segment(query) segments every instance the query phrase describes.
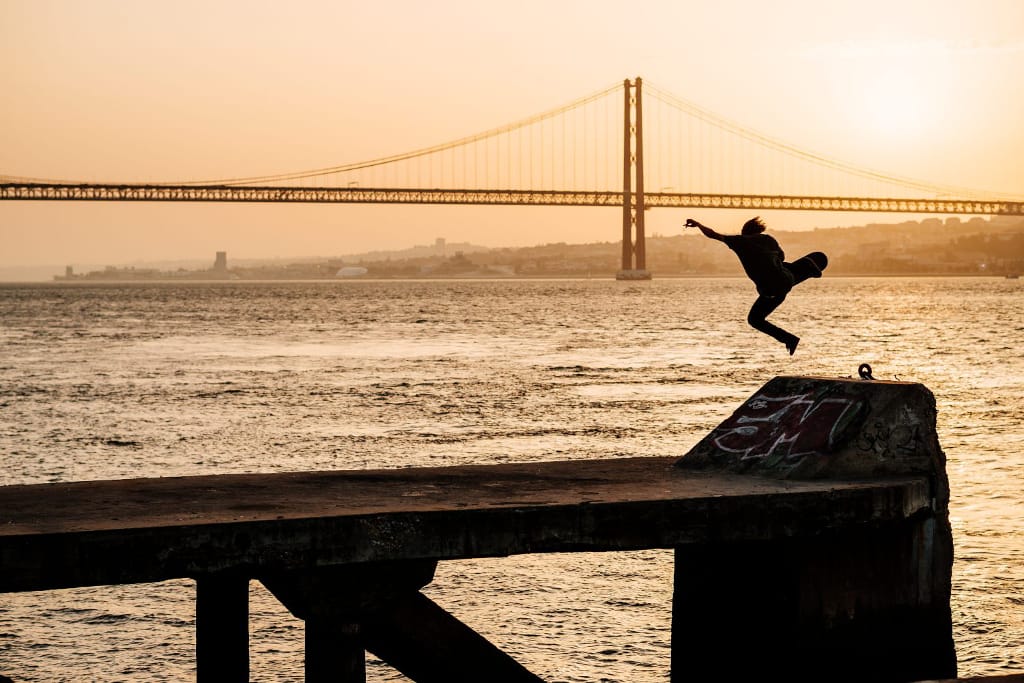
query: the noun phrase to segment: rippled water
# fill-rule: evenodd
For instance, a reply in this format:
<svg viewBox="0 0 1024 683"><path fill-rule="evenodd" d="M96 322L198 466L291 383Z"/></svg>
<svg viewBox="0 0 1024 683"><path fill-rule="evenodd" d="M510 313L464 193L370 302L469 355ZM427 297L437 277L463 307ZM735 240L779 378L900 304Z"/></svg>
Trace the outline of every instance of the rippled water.
<svg viewBox="0 0 1024 683"><path fill-rule="evenodd" d="M637 284L606 280L0 285L0 484L215 473L382 467L682 454L777 373L853 377L860 362L869 362L878 378L923 382L937 395L940 442L947 453L956 557L954 569L954 625L961 676L1016 672L1024 668L1024 507L1020 490L1024 474L1024 366L1019 345L1024 329L1024 284L1006 279L824 279L802 285L771 319L804 337L795 356L744 325L752 287L741 279L656 280ZM668 680L672 551L545 555L442 563L426 594L548 681L663 681ZM18 681L180 681L194 678L194 587L188 580L153 584L0 595L0 672ZM303 681L302 626L255 581L251 588L252 680ZM370 681L403 681L398 673L370 658Z"/></svg>

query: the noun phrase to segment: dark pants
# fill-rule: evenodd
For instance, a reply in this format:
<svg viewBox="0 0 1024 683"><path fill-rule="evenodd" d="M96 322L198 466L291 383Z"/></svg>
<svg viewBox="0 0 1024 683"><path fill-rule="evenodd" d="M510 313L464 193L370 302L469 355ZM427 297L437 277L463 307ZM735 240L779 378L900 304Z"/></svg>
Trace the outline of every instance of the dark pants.
<svg viewBox="0 0 1024 683"><path fill-rule="evenodd" d="M751 308L746 321L754 328L773 337L787 346L798 339L796 336L771 323L767 322L766 317L776 310L785 300L788 292L775 296L760 295Z"/></svg>
<svg viewBox="0 0 1024 683"><path fill-rule="evenodd" d="M763 288L772 294L761 293L749 311L747 321L754 328L774 338L788 347L800 338L766 321L766 317L776 310L785 300L791 288L810 278L821 277L823 269L827 266L828 260L823 252L813 252L792 263L786 262L782 264L785 277Z"/></svg>

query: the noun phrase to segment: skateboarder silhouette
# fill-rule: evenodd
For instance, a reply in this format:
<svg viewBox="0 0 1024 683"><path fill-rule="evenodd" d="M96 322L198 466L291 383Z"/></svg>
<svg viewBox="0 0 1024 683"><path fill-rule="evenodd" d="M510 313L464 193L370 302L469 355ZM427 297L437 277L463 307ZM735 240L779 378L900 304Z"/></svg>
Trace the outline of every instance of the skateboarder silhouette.
<svg viewBox="0 0 1024 683"><path fill-rule="evenodd" d="M794 353L800 340L797 336L767 321L766 317L776 310L794 286L811 277L820 277L828 262L826 254L819 252L812 252L791 263L784 261L785 255L775 238L765 234L766 226L758 216L744 223L740 235L723 235L693 219L686 219L685 227L698 227L705 236L722 242L736 253L747 276L754 282L759 296L748 313L747 322L756 329L774 338L785 345L790 355Z"/></svg>

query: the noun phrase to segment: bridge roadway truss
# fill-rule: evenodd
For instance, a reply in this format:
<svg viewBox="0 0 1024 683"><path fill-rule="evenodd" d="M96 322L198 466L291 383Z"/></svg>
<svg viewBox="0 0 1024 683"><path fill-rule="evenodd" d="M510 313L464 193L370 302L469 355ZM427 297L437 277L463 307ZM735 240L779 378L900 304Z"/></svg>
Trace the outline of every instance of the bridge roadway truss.
<svg viewBox="0 0 1024 683"><path fill-rule="evenodd" d="M454 204L475 205L623 206L623 193L614 191L441 189L418 189L339 187L281 187L265 186L134 184L78 184L0 183L0 200L85 201L223 202L324 203ZM1024 215L1024 202L973 199L844 197L784 195L760 195L658 192L643 194L644 208L710 208L885 212L991 215Z"/></svg>

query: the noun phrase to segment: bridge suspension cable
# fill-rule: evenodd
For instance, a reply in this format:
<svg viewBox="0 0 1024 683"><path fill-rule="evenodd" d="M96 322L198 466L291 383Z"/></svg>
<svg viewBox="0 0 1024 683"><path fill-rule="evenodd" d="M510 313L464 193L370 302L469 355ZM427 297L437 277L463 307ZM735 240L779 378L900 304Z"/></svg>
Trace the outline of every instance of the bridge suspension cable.
<svg viewBox="0 0 1024 683"><path fill-rule="evenodd" d="M917 191L934 198L948 198L1020 201L1022 197L961 187L937 184L878 171L835 159L791 144L765 134L726 118L647 82L644 90L652 99L698 122L705 123L711 128L792 160L869 181L892 188L902 188ZM759 155L749 152L745 154L733 155L719 154L715 160L719 163L732 163L748 167L754 164L751 160ZM694 156L707 158L711 146L727 148L734 141L721 137L713 146L704 140ZM766 165L768 174L785 174L792 169L783 161L766 164L762 158L757 162ZM647 131L660 125L659 115L648 116ZM665 154L665 143L654 142L655 153ZM788 192L749 192L749 194L798 194L790 187ZM820 188L816 193L824 196L836 193L828 188ZM683 136L675 132L677 146ZM694 181L709 180L697 177ZM690 187L696 193L700 188ZM864 196L863 192L855 193Z"/></svg>
<svg viewBox="0 0 1024 683"><path fill-rule="evenodd" d="M864 168L797 147L730 120L647 82L643 90L644 151L623 149L621 134L624 125L620 82L542 113L447 142L368 160L285 173L172 182L134 183L95 183L0 175L0 199L143 201L244 201L589 205L605 206L622 192L624 155L640 156L647 180L643 208L662 206L754 207L854 211L946 211L961 213L1018 214L1023 199L1003 194L939 185Z"/></svg>
<svg viewBox="0 0 1024 683"><path fill-rule="evenodd" d="M616 84L558 107L524 119L466 137L409 152L354 163L299 172L275 175L177 183L183 185L204 185L208 184L231 185L250 185L260 183L270 183L314 177L364 169L409 160L463 147L488 139L513 132L553 118L601 99L619 88Z"/></svg>
<svg viewBox="0 0 1024 683"><path fill-rule="evenodd" d="M528 128L581 108L605 98L613 92L617 93L621 85L615 84L603 89L541 113L507 124L465 137L403 153L345 164L300 171L266 175L197 180L183 180L151 183L147 185L186 186L258 186L333 175L388 165L447 152ZM51 185L72 185L83 184L78 181L0 175L0 181L7 183L35 183Z"/></svg>

